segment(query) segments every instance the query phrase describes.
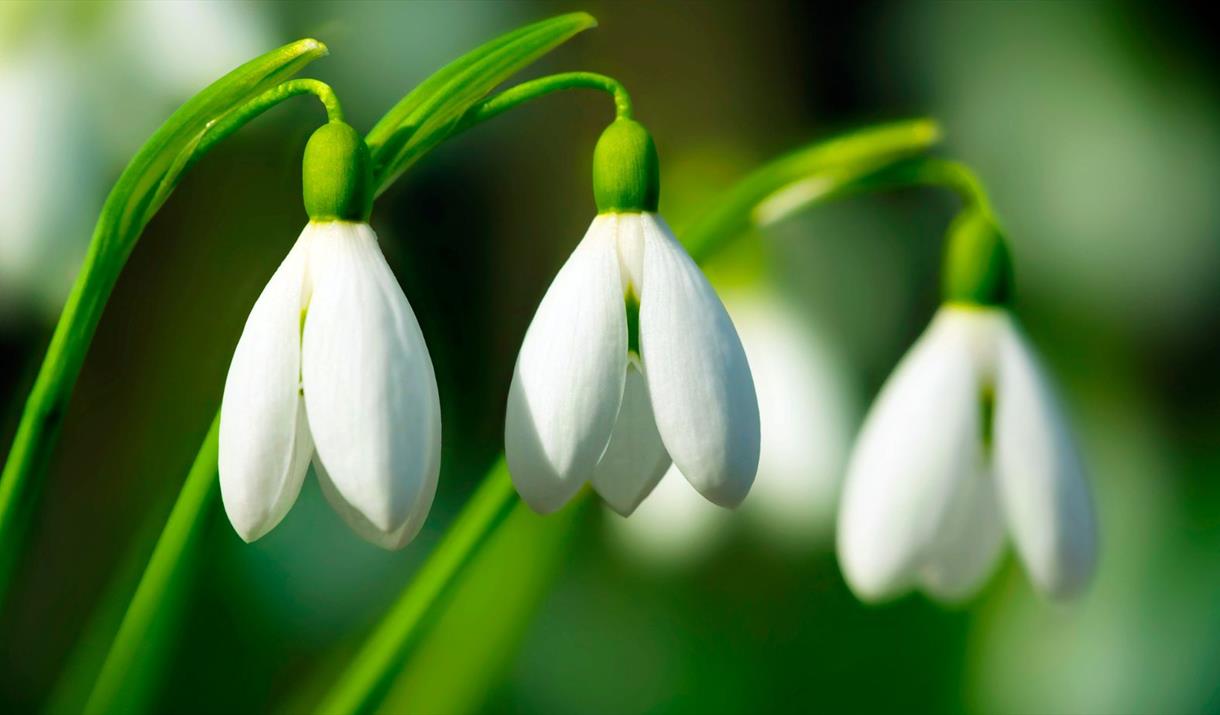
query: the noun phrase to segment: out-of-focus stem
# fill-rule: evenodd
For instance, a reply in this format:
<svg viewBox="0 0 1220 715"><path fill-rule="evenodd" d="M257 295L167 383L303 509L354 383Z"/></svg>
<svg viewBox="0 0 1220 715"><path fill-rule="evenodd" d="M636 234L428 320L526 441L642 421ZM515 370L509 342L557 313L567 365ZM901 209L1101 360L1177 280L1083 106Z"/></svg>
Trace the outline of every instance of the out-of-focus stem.
<svg viewBox="0 0 1220 715"><path fill-rule="evenodd" d="M84 713L109 713L130 710L122 706L124 689L139 688L141 669L135 666L143 648L149 647L150 634L159 618L165 616L167 596L189 559L185 558L196 542L207 508L214 500L217 489L217 471L219 412L214 419L189 472L186 480L110 647L84 709Z"/></svg>

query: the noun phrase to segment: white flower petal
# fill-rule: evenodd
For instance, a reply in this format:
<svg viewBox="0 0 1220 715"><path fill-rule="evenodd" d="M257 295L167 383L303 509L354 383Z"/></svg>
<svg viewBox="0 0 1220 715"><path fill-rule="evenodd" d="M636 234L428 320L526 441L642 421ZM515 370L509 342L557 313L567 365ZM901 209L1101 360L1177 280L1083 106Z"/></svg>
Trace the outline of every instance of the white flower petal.
<svg viewBox="0 0 1220 715"><path fill-rule="evenodd" d="M942 601L953 603L960 602L974 595L992 573L998 563L1004 543L1004 524L998 501L993 475L981 465L966 477L959 487L926 562L920 571L919 580L925 592Z"/></svg>
<svg viewBox="0 0 1220 715"><path fill-rule="evenodd" d="M751 373L741 342L723 305L705 277L660 218L650 213L640 216L645 242L640 314L640 345L657 425L666 448L677 467L702 495L721 506L736 506L745 498L757 472L760 438L758 405Z"/></svg>
<svg viewBox="0 0 1220 715"><path fill-rule="evenodd" d="M1082 590L1091 578L1096 558L1096 530L1092 504L1081 463L1058 402L1032 352L1014 322L1009 321L1002 332L996 402L995 437L995 464L1001 499L1017 550L1034 583L1042 592L1054 596L1070 596Z"/></svg>
<svg viewBox="0 0 1220 715"><path fill-rule="evenodd" d="M322 222L313 244L311 266L314 293L304 328L303 367L305 402L319 462L323 464L339 497L396 546L404 545L419 531L431 505L439 470L441 430L439 399L432 364L415 316L383 256L373 230L364 223Z"/></svg>
<svg viewBox="0 0 1220 715"><path fill-rule="evenodd" d="M609 442L593 473L592 485L601 497L617 512L624 517L629 516L652 491L671 464L671 460L662 443L654 419L646 380L633 361L628 368L621 408Z"/></svg>
<svg viewBox="0 0 1220 715"><path fill-rule="evenodd" d="M263 536L282 520L298 496L313 448L300 390L300 336L301 314L307 302L306 272L311 239L308 225L290 252L269 281L251 311L231 362L223 394L219 435L219 480L225 511L238 534L248 542Z"/></svg>
<svg viewBox="0 0 1220 715"><path fill-rule="evenodd" d="M616 251L616 216L598 216L547 291L523 341L509 393L505 429L505 454L514 485L529 506L540 513L552 512L567 502L592 475L597 461L607 446L621 403L626 372L627 350L626 312Z"/></svg>
<svg viewBox="0 0 1220 715"><path fill-rule="evenodd" d="M866 600L879 600L896 595L911 586L930 549L935 544L962 482L981 463L979 366L972 347L976 330L970 315L943 308L887 381L867 417L849 463L838 523L838 553L843 574L856 595Z"/></svg>

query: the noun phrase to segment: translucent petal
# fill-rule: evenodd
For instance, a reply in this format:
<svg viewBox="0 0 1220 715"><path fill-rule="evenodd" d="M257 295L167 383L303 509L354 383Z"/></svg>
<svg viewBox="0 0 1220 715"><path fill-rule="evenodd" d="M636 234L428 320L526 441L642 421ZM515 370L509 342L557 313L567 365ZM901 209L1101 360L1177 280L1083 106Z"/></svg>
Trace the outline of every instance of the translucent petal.
<svg viewBox="0 0 1220 715"><path fill-rule="evenodd" d="M742 345L729 317L709 282L658 216L642 214L645 243L640 311L640 345L657 425L666 448L679 470L702 495L721 506L737 506L747 495L758 467L760 435L758 404L750 369Z"/></svg>
<svg viewBox="0 0 1220 715"><path fill-rule="evenodd" d="M219 437L219 480L225 511L238 534L247 542L260 538L282 520L298 496L313 448L300 390L300 316L308 300L306 277L311 231L308 225L291 251L273 275L251 310L231 363L224 388Z"/></svg>
<svg viewBox="0 0 1220 715"><path fill-rule="evenodd" d="M431 506L439 471L441 432L440 409L433 367L416 318L380 250L375 233L365 223L325 222L314 239L311 265L314 293L304 328L303 369L305 402L318 456L338 496L383 535L399 535L391 540L398 547L416 535Z"/></svg>
<svg viewBox="0 0 1220 715"><path fill-rule="evenodd" d="M601 497L617 512L624 517L630 515L652 491L671 464L671 460L662 443L655 424L646 380L633 361L628 368L621 408L609 442L593 473L592 485Z"/></svg>
<svg viewBox="0 0 1220 715"><path fill-rule="evenodd" d="M1035 585L1046 595L1065 597L1081 591L1091 579L1096 559L1096 530L1093 508L1082 465L1060 407L1033 353L1014 322L1008 322L1002 332L996 402L995 439L995 464L1002 505L1018 552Z"/></svg>
<svg viewBox="0 0 1220 715"><path fill-rule="evenodd" d="M594 468L607 445L622 401L627 361L626 313L615 245L616 226L614 216L599 216L554 280L543 299L523 341L509 393L505 429L505 452L512 479L522 498L537 512L548 513L560 507L593 475Z"/></svg>
<svg viewBox="0 0 1220 715"><path fill-rule="evenodd" d="M972 346L974 327L968 317L951 310L942 310L885 384L864 423L848 466L838 525L838 554L845 578L857 595L865 600L881 600L895 595L910 587L946 523L958 491L981 462L980 371Z"/></svg>
<svg viewBox="0 0 1220 715"><path fill-rule="evenodd" d="M942 601L956 603L971 597L982 587L997 565L1004 545L1004 522L999 507L993 475L980 464L959 486L934 545L930 550L919 577L923 589L930 595Z"/></svg>

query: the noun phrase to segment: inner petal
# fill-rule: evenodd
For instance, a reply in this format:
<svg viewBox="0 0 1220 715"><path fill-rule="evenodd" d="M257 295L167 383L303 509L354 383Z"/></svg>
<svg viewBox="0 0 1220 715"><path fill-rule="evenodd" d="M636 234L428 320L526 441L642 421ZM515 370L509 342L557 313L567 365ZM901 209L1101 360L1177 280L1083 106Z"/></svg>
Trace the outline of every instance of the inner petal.
<svg viewBox="0 0 1220 715"><path fill-rule="evenodd" d="M670 465L671 460L662 442L655 423L647 382L638 359L633 357L628 365L622 402L610 440L595 468L591 481L595 490L619 515L628 516L650 494Z"/></svg>
<svg viewBox="0 0 1220 715"><path fill-rule="evenodd" d="M629 297L635 296L638 306L638 298L641 294L643 285L644 243L644 229L640 214L623 214L617 216L616 234L618 255L624 294Z"/></svg>

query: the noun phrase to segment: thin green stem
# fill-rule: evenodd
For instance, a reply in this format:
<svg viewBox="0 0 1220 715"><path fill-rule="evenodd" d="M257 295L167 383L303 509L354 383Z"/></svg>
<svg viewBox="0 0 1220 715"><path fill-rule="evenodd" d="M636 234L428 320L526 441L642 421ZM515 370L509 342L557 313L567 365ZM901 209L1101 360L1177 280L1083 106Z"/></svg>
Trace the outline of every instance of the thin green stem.
<svg viewBox="0 0 1220 715"><path fill-rule="evenodd" d="M487 476L448 530L441 542L394 604L316 711L325 715L333 713L362 713L373 709L387 690L410 649L421 634L421 625L433 611L436 603L448 590L487 538L504 519L519 500L502 458Z"/></svg>
<svg viewBox="0 0 1220 715"><path fill-rule="evenodd" d="M940 127L931 119L915 119L861 129L812 144L774 160L753 172L719 197L710 210L679 232L689 252L698 260L705 259L716 251L728 240L754 226L770 224L811 205L831 198L851 189L862 179L885 167L928 150L940 140Z"/></svg>
<svg viewBox="0 0 1220 715"><path fill-rule="evenodd" d="M131 710L123 706L125 689L138 687L141 677L137 661L143 656L159 619L165 616L167 595L190 560L183 557L195 546L204 522L200 517L214 500L216 495L219 416L218 412L197 455L108 652L84 709L84 713L107 713Z"/></svg>
<svg viewBox="0 0 1220 715"><path fill-rule="evenodd" d="M215 145L258 116L287 99L304 94L311 94L317 97L324 107L329 121L344 121L345 116L340 101L330 86L318 80L312 79L293 79L270 89L211 124L207 129L186 165L189 168Z"/></svg>
<svg viewBox="0 0 1220 715"><path fill-rule="evenodd" d="M924 186L946 188L954 192L966 207L980 211L988 216L992 216L992 206L983 184L969 167L959 162L931 156L918 156L894 163L860 177L849 186L843 188L844 193L858 193Z"/></svg>
<svg viewBox="0 0 1220 715"><path fill-rule="evenodd" d="M601 91L611 95L615 104L616 118L632 119L633 115L632 101L624 86L612 77L590 72L572 72L546 76L517 85L483 101L470 109L463 117L459 126L459 131L473 126L535 99L559 91L575 89L585 89Z"/></svg>

